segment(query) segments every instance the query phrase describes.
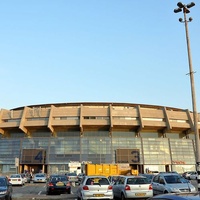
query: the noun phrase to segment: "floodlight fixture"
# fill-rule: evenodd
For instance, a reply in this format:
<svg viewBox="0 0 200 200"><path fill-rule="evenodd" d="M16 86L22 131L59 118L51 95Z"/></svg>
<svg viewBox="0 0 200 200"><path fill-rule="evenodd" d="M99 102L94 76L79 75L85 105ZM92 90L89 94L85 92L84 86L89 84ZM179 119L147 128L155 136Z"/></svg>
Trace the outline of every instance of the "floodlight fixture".
<svg viewBox="0 0 200 200"><path fill-rule="evenodd" d="M196 5L194 4L196 3L192 2L191 3L186 5L187 8L191 8L192 7Z"/></svg>
<svg viewBox="0 0 200 200"><path fill-rule="evenodd" d="M183 8L184 6L185 5L181 2L178 2L177 5L179 8Z"/></svg>
<svg viewBox="0 0 200 200"><path fill-rule="evenodd" d="M194 19L192 17L189 17L189 22L190 22Z"/></svg>
<svg viewBox="0 0 200 200"><path fill-rule="evenodd" d="M182 9L180 8L176 8L175 10L174 8L174 13L177 13L182 11Z"/></svg>
<svg viewBox="0 0 200 200"><path fill-rule="evenodd" d="M179 22L183 22L183 19L181 18L179 18Z"/></svg>

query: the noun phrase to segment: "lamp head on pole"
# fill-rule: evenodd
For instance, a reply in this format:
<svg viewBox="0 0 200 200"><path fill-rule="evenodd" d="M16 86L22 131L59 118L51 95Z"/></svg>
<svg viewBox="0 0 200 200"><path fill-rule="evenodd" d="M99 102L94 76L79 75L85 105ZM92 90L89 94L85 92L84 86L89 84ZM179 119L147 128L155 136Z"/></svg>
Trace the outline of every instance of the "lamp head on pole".
<svg viewBox="0 0 200 200"><path fill-rule="evenodd" d="M185 5L181 2L178 2L177 5L179 8L183 8L184 6Z"/></svg>
<svg viewBox="0 0 200 200"><path fill-rule="evenodd" d="M187 8L191 8L192 7L196 5L194 4L196 3L192 2L191 3L186 5Z"/></svg>
<svg viewBox="0 0 200 200"><path fill-rule="evenodd" d="M181 18L179 18L179 22L183 22L183 19Z"/></svg>
<svg viewBox="0 0 200 200"><path fill-rule="evenodd" d="M189 22L190 22L194 19L192 17L189 17Z"/></svg>
<svg viewBox="0 0 200 200"><path fill-rule="evenodd" d="M176 8L175 10L174 8L174 13L177 13L182 11L182 9L180 8Z"/></svg>

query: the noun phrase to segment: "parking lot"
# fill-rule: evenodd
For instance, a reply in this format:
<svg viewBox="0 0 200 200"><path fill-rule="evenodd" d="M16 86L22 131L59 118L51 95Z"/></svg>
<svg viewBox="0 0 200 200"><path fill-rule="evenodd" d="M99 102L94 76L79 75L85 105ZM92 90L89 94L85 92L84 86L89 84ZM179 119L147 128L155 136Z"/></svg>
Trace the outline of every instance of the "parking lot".
<svg viewBox="0 0 200 200"><path fill-rule="evenodd" d="M74 184L72 184L72 189L71 194L52 195L46 195L45 188L45 183L27 183L23 186L13 186L13 200L43 200L52 199L56 200L56 199L60 200L65 199L77 199L76 192L77 186ZM195 180L191 180L192 184L197 188L197 181Z"/></svg>
<svg viewBox="0 0 200 200"><path fill-rule="evenodd" d="M76 199L76 187L73 183L72 185L72 189L71 194L52 195L46 195L45 188L45 183L27 183L23 186L13 186L13 200L36 200L51 199L55 199L53 200L60 199Z"/></svg>

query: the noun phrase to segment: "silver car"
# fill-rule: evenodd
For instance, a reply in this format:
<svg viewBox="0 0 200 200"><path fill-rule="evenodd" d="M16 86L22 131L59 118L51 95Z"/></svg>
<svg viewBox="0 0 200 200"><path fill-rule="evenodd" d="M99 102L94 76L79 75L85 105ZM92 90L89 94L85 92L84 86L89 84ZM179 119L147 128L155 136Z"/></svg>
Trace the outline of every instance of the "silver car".
<svg viewBox="0 0 200 200"><path fill-rule="evenodd" d="M112 186L107 177L105 176L84 176L77 190L77 198L78 200L97 199L113 199L113 195Z"/></svg>
<svg viewBox="0 0 200 200"><path fill-rule="evenodd" d="M33 178L32 181L33 179L33 183L40 183L38 182L42 183L46 183L47 179L46 174L42 173L36 173Z"/></svg>
<svg viewBox="0 0 200 200"><path fill-rule="evenodd" d="M134 199L143 198L141 199L152 197L153 195L152 185L151 185L146 177L142 176L121 176L113 186L114 199L123 199L121 200L130 199Z"/></svg>
<svg viewBox="0 0 200 200"><path fill-rule="evenodd" d="M153 194L155 195L159 194L168 193L181 193L192 192L196 192L196 189L189 181L182 177L178 174L166 173L161 173L163 174L159 174L152 179Z"/></svg>

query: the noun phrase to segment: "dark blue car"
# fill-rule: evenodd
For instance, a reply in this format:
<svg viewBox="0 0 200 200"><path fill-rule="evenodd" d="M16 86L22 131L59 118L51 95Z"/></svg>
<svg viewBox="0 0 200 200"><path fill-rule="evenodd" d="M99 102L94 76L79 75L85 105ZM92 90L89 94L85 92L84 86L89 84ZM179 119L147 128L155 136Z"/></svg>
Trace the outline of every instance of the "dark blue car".
<svg viewBox="0 0 200 200"><path fill-rule="evenodd" d="M12 199L12 195L13 191L12 184L11 184L6 176L0 176L0 199L10 200Z"/></svg>

